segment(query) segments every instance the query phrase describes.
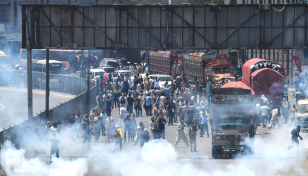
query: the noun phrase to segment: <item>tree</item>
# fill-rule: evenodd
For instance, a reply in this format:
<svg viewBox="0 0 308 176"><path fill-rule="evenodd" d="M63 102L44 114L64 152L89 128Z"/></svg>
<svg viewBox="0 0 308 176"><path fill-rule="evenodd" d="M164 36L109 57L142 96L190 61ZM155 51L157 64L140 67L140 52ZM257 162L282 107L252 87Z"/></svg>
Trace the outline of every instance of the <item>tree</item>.
<svg viewBox="0 0 308 176"><path fill-rule="evenodd" d="M205 4L212 5L219 5L224 4L224 0L187 0L187 3L189 3L193 5L201 5Z"/></svg>

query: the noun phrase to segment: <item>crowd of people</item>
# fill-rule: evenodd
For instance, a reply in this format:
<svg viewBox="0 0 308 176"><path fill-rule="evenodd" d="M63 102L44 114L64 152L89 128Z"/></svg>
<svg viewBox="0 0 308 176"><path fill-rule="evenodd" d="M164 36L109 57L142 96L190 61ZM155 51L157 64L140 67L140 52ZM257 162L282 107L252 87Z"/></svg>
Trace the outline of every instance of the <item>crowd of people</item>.
<svg viewBox="0 0 308 176"><path fill-rule="evenodd" d="M261 122L264 129L265 127L266 129L266 125L268 122L268 128L271 129L275 128L275 126L279 129L280 127L279 118L284 118L284 122L283 123L289 126L296 125L296 128L292 130L291 134L291 138L292 146L288 147L288 150L292 148L295 144L297 147L297 153L299 149L299 143L298 139L299 137L302 141L302 137L299 135L301 127L297 122L296 115L297 111L295 103L291 108L290 104L286 98L283 98L283 100L281 104L281 106L279 106L279 102L278 101L278 105L268 100L268 98L263 95L262 94L260 101L256 103L257 121L255 128L255 132L257 130L257 126L261 126ZM297 102L302 99L302 93L297 90L295 94L296 102Z"/></svg>
<svg viewBox="0 0 308 176"><path fill-rule="evenodd" d="M188 147L190 146L191 152L196 152L196 137L200 129L200 137L206 136L209 137L209 96L204 89L198 90L198 82L196 79L190 86L178 76L175 81L171 80L171 85L167 80L162 88L159 85L160 78L150 79L148 71L141 64L139 67L129 66L130 75L110 75L106 81L99 87L96 99L97 105L90 114L82 115L78 112L72 115L69 119L71 139L83 137L83 147L91 148L91 137L93 136L96 143L102 135L107 142L114 143L114 153L118 144L122 150L122 142L142 146L150 140L165 139L166 137L165 129L177 123L177 134L174 145L175 148L181 139ZM296 109L293 105L291 109L289 102L284 98L280 109L273 102L269 102L268 98L262 95L260 101L256 104L257 116L257 121L255 129L262 124L265 129L267 122L269 128L280 127L279 118L281 114L285 119L285 124L290 122L290 126L294 122ZM55 130L59 131L61 122L52 124L47 122L46 131ZM53 138L52 153L56 153L57 157L59 152L56 146L60 142ZM142 120L138 124L135 118L142 117L149 117L149 124L145 124ZM293 136L299 136L300 127L297 127ZM185 128L188 132L188 137L185 132ZM134 80L130 77L134 75ZM292 142L297 141L292 138ZM144 78L140 75L145 74Z"/></svg>

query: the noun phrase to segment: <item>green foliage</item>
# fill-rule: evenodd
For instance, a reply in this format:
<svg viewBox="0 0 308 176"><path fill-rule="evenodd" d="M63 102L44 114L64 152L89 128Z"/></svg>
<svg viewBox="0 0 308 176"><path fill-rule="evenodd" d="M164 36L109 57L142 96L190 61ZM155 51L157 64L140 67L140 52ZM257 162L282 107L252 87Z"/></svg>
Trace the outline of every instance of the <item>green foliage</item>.
<svg viewBox="0 0 308 176"><path fill-rule="evenodd" d="M213 5L219 5L224 4L224 0L187 0L187 3L189 3L193 5L200 5L204 4Z"/></svg>
<svg viewBox="0 0 308 176"><path fill-rule="evenodd" d="M206 2L203 4L214 5L220 5L224 4L224 0L211 0Z"/></svg>
<svg viewBox="0 0 308 176"><path fill-rule="evenodd" d="M207 1L205 0L187 0L187 3L189 3L193 5L200 5L205 3Z"/></svg>

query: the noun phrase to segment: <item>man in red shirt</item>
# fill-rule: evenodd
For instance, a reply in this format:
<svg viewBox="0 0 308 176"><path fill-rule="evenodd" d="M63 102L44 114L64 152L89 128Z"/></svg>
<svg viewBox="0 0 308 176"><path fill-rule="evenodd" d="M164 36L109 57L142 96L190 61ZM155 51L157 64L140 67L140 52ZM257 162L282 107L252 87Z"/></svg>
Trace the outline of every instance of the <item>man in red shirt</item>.
<svg viewBox="0 0 308 176"><path fill-rule="evenodd" d="M190 93L188 88L186 88L184 94L183 92L184 101L185 99L185 103L187 106L190 99Z"/></svg>

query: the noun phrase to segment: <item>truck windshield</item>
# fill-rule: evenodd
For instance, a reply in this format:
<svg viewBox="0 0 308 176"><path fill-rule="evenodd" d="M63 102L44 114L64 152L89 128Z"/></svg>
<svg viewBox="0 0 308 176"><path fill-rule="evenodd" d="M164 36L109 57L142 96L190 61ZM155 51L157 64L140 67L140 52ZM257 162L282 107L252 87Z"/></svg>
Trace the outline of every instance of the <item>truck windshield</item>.
<svg viewBox="0 0 308 176"><path fill-rule="evenodd" d="M228 68L220 68L218 69L214 69L215 74L222 73L228 73L229 72Z"/></svg>
<svg viewBox="0 0 308 176"><path fill-rule="evenodd" d="M308 113L308 104L303 104L299 105L299 106L298 110L299 108L299 113Z"/></svg>
<svg viewBox="0 0 308 176"><path fill-rule="evenodd" d="M221 119L219 124L220 126L231 125L244 125L244 120L240 118L228 118L224 119Z"/></svg>

